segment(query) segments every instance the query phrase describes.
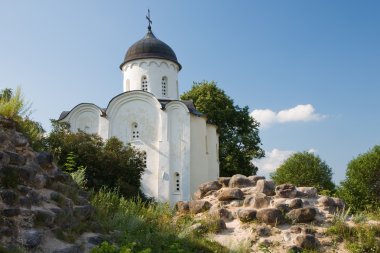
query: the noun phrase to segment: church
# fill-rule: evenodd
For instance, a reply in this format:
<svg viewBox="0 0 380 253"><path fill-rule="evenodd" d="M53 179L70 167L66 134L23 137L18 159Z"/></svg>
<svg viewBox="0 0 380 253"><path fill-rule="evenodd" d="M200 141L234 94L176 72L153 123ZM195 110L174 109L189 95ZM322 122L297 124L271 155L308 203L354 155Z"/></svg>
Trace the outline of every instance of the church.
<svg viewBox="0 0 380 253"><path fill-rule="evenodd" d="M117 95L110 100L106 108L100 107L91 103L83 103L79 104L69 111L62 112L58 121L68 122L73 132L80 130L90 133L96 133L104 139L116 137L126 144L130 144L144 153L146 168L142 178L141 189L148 197L154 197L157 201L174 203L180 200L190 200L198 185L207 181L214 180L219 176L218 137L216 126L208 123L205 115L197 111L192 101L179 100L178 81L178 74L182 67L171 47L157 38L152 31L149 14L147 18L149 22L147 33L142 39L130 46L120 67L123 77L123 92Z"/></svg>

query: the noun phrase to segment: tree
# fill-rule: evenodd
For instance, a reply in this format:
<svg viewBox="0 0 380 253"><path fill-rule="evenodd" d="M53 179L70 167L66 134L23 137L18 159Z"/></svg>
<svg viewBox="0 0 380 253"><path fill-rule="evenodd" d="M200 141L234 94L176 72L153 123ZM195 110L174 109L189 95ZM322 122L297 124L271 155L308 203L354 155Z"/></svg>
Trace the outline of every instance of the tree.
<svg viewBox="0 0 380 253"><path fill-rule="evenodd" d="M278 168L272 174L271 172L271 177L276 184L290 183L295 185L300 186L316 187L319 191L324 190L330 191L334 191L335 187L334 183L332 181L332 171L330 167L316 155L312 153L308 152L297 152L291 156Z"/></svg>
<svg viewBox="0 0 380 253"><path fill-rule="evenodd" d="M258 129L259 123L250 116L248 107L241 108L233 103L235 102L230 97L226 95L224 91L217 87L216 83L212 81L210 82L205 81L198 83L194 83L190 91L184 93L181 97L182 100L192 100L196 108L202 113L206 114L209 122L216 125L218 129L219 139L219 149L220 171L220 176L231 176L238 173L248 175L256 174L258 168L251 163L252 158L260 158L264 156L264 151L260 148L261 142Z"/></svg>
<svg viewBox="0 0 380 253"><path fill-rule="evenodd" d="M93 188L97 190L104 186L112 188L117 187L122 195L129 197L137 196L139 192L141 177L145 167L143 159L144 154L135 149L130 146L125 146L121 141L114 137L105 141L97 135L93 134L88 134L84 132L71 133L69 123L52 120L52 125L53 129L46 139L46 144L47 148L54 156L59 167L71 173L80 167L85 168L85 187L89 188Z"/></svg>
<svg viewBox="0 0 380 253"><path fill-rule="evenodd" d="M376 209L380 208L380 146L376 145L366 153L359 155L349 162L346 173L346 178L338 189L338 196L342 198L351 208L354 211L358 211L368 209Z"/></svg>

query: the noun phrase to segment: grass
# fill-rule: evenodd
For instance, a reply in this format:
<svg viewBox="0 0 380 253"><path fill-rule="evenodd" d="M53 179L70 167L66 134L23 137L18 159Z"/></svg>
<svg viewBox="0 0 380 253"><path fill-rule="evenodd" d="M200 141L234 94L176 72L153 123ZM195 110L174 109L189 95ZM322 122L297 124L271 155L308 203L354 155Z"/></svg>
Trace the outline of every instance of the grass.
<svg viewBox="0 0 380 253"><path fill-rule="evenodd" d="M105 243L93 249L92 253L135 252L192 252L228 252L228 250L216 243L203 238L204 234L215 230L215 224L211 218L209 222L203 221L195 221L188 215L179 216L174 219L175 213L167 204L153 203L147 203L138 198L133 200L128 200L120 196L116 190L101 189L92 199L92 203L97 210L96 214L96 218L108 232L118 231L109 243ZM194 221L201 223L202 230L192 233L183 233L185 229L192 225Z"/></svg>

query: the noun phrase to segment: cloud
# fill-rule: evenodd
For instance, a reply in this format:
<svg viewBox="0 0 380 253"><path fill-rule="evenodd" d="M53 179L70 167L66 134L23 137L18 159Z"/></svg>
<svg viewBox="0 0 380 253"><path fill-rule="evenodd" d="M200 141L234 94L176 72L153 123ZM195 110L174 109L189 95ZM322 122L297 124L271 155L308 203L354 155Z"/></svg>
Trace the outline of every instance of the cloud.
<svg viewBox="0 0 380 253"><path fill-rule="evenodd" d="M288 150L280 150L275 148L270 151L271 152L266 151L266 157L259 159L253 159L253 164L255 164L259 169L257 174L260 175L266 176L268 178L269 174L274 171L288 158L294 153L294 151Z"/></svg>
<svg viewBox="0 0 380 253"><path fill-rule="evenodd" d="M327 116L319 114L315 112L315 108L310 104L304 105L298 105L292 108L279 111L280 112L275 112L269 109L259 109L252 111L250 115L258 121L261 125L261 127L268 127L275 123L298 122L316 121L323 120Z"/></svg>

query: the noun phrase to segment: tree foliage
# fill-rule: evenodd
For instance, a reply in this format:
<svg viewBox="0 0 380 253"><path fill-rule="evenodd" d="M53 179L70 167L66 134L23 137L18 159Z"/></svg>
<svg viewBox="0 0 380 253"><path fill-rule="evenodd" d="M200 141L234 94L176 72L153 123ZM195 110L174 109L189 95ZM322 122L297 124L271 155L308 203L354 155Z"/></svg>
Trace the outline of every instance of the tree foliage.
<svg viewBox="0 0 380 253"><path fill-rule="evenodd" d="M291 156L278 168L271 174L271 178L278 184L290 183L297 186L301 186L316 187L320 191L322 190L333 191L335 187L334 183L332 181L332 171L330 167L316 155L312 153L308 152L297 152Z"/></svg>
<svg viewBox="0 0 380 253"><path fill-rule="evenodd" d="M338 190L338 195L350 206L353 211L358 211L368 209L376 209L380 208L380 146L376 145L366 153L359 155L349 162L346 172L346 179L341 184Z"/></svg>
<svg viewBox="0 0 380 253"><path fill-rule="evenodd" d="M129 146L125 146L121 141L114 137L106 141L97 135L93 134L88 134L84 132L71 133L69 123L54 121L53 119L52 124L53 129L46 139L47 148L54 156L58 165L62 168L68 170L71 174L77 168L86 167L85 171L86 183L85 187L99 189L104 186L112 187L117 187L122 194L129 197L137 195L140 187L141 176L145 167L143 160L143 153Z"/></svg>
<svg viewBox="0 0 380 253"><path fill-rule="evenodd" d="M194 83L190 91L184 93L181 97L182 100L193 100L195 107L201 112L207 115L208 121L218 127L219 141L219 149L220 171L220 176L230 176L238 173L248 175L256 174L258 168L251 163L252 158L260 158L264 156L264 151L260 148L261 143L258 129L259 123L250 116L248 107L242 108L234 104L234 102L230 97L226 95L224 91L217 87L216 83L212 81L210 82L204 81L199 83Z"/></svg>

